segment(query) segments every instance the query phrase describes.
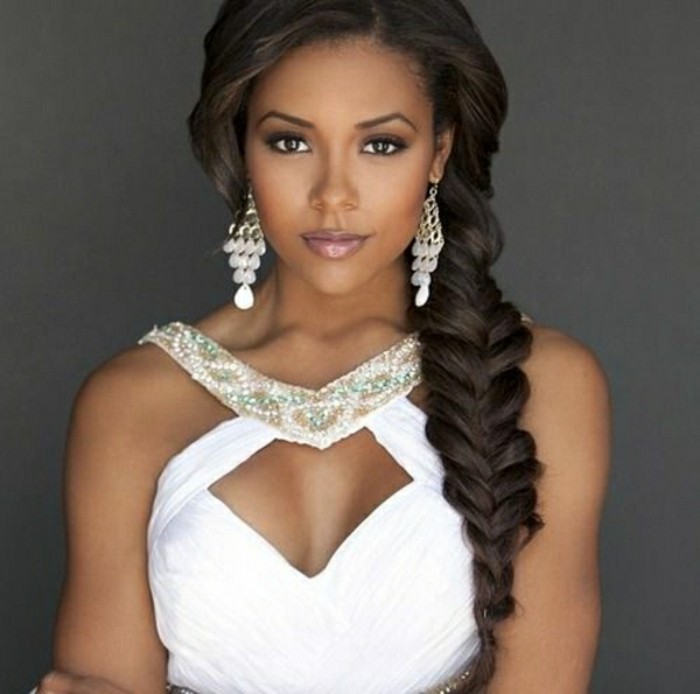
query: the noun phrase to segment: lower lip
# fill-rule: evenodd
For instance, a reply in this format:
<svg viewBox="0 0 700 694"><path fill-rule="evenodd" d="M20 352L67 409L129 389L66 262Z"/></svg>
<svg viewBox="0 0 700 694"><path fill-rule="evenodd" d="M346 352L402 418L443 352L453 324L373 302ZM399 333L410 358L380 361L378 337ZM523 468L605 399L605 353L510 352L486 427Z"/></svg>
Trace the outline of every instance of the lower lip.
<svg viewBox="0 0 700 694"><path fill-rule="evenodd" d="M367 237L344 240L335 240L303 237L306 244L313 252L323 257L333 259L345 258L355 253L362 245Z"/></svg>

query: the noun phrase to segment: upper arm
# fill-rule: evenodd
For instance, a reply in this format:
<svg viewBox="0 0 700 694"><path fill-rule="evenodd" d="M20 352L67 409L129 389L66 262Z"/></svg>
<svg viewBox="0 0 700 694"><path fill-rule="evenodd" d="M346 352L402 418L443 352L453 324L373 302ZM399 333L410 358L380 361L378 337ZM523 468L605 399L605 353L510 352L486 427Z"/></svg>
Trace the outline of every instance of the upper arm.
<svg viewBox="0 0 700 694"><path fill-rule="evenodd" d="M157 478L156 453L148 438L157 404L149 393L149 385L133 367L133 359L117 357L92 373L82 386L74 402L66 445L64 492L67 539L67 565L54 636L54 668L75 674L98 676L132 692L160 694L165 688L166 653L157 636L147 576L146 531Z"/></svg>
<svg viewBox="0 0 700 694"><path fill-rule="evenodd" d="M587 347L558 331L535 328L532 354L523 368L530 381L531 395L523 411L520 426L532 433L536 446L536 456L545 469L537 483L538 509L545 525L521 551L515 559L513 593L516 603L515 615L497 625L498 654L496 660L496 673L488 689L489 694L556 692L560 694L580 694L587 691L596 653L601 614L598 566L598 535L610 464L611 408L607 378L597 358Z"/></svg>

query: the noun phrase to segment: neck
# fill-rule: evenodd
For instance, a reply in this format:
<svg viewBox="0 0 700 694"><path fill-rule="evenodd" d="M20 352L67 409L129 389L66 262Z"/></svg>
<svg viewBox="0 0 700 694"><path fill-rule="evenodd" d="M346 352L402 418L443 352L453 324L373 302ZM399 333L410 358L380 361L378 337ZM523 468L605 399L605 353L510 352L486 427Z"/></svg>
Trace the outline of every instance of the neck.
<svg viewBox="0 0 700 694"><path fill-rule="evenodd" d="M353 333L377 330L383 332L388 329L395 333L409 333L410 328L407 316L408 305L413 300L409 278L403 259L399 258L396 263L361 286L343 292L334 287L334 291L325 292L289 270L277 260L263 282L258 287L254 287L256 320L260 329L269 334L294 333L322 341L330 341Z"/></svg>

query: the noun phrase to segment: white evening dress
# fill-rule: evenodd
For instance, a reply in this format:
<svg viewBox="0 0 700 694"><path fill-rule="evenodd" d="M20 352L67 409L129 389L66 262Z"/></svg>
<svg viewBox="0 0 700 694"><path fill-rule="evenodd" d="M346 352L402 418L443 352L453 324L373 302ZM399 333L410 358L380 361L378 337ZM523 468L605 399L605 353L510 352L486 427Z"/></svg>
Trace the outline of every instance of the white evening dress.
<svg viewBox="0 0 700 694"><path fill-rule="evenodd" d="M411 334L318 390L285 383L260 373L191 325L176 321L152 329L137 342L159 345L197 382L233 414L168 460L159 478L148 529L149 579L159 637L169 652L167 671L171 691L201 694L417 694L453 691L479 647L473 613L472 551L462 532L462 517L442 496L443 471L440 458L425 436L426 414L406 397L421 380L418 335ZM320 573L309 576L291 564L278 549L209 490L214 483L276 439L324 448L365 428L412 479L373 510L343 541Z"/></svg>

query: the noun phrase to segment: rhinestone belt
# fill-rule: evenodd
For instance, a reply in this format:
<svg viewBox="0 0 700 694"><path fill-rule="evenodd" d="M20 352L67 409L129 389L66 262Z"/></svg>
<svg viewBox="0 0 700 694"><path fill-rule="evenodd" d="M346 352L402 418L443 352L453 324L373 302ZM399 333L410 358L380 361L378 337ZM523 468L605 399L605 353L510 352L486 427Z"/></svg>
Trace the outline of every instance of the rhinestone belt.
<svg viewBox="0 0 700 694"><path fill-rule="evenodd" d="M444 683L425 691L421 694L449 694L456 691L456 688L459 683L465 680L469 673L469 669L459 675ZM169 684L166 688L167 694L199 694L196 692L188 688L175 686L176 685Z"/></svg>

